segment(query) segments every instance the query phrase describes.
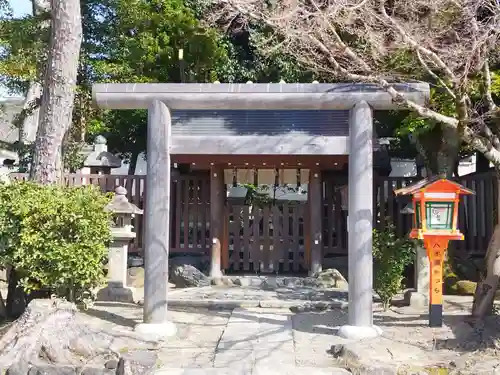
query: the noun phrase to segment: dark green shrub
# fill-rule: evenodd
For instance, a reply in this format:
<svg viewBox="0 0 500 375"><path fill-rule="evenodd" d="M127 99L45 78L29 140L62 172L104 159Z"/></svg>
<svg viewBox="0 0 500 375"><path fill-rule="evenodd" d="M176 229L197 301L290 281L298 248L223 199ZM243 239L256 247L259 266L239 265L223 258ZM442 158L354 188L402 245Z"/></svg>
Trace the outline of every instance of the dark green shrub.
<svg viewBox="0 0 500 375"><path fill-rule="evenodd" d="M373 247L374 269L374 288L382 301L384 309L388 308L394 296L401 291L404 269L415 260L415 241L406 237L402 238L398 238L394 226L391 224L386 227L384 231L373 230Z"/></svg>
<svg viewBox="0 0 500 375"><path fill-rule="evenodd" d="M12 265L20 277L22 287L27 292L47 288L53 290L56 294L75 300L101 282L103 278L102 262L107 253L107 248L110 238L110 214L102 210L110 199L93 186L71 188L59 186L45 186L29 182L15 182L8 185L0 184L0 260L3 265Z"/></svg>

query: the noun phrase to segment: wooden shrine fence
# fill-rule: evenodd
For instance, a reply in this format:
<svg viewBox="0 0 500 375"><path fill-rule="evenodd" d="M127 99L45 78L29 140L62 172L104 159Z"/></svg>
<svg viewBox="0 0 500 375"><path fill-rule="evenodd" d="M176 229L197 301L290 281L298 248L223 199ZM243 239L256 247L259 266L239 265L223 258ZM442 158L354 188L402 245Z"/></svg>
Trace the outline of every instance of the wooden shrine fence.
<svg viewBox="0 0 500 375"><path fill-rule="evenodd" d="M226 204L226 245L229 249L229 269L236 271L253 271L256 267L284 271L296 271L305 269L308 260L307 203L302 202L282 203L258 209L233 203ZM208 256L210 248L210 178L207 170L173 177L171 196L171 253L195 253ZM498 195L497 179L492 171L464 176L457 179L459 183L475 191L477 195L465 197L461 202L459 212L459 226L465 237L465 241L456 241L455 247L472 256L484 256L498 216L496 210ZM347 256L347 227L346 176L323 173L323 257ZM411 227L411 215L405 215L400 212L406 204L393 196L393 190L407 185L417 180L417 178L377 177L374 184L374 221L377 229L382 229L392 222L399 236L406 236ZM143 209L145 176L121 175L93 175L67 174L64 179L66 186L96 185L106 192L114 191L117 186L124 186L127 190L129 201ZM145 218L141 216L133 220L137 235L131 251L141 251ZM26 180L26 174L12 173L11 178L18 180Z"/></svg>

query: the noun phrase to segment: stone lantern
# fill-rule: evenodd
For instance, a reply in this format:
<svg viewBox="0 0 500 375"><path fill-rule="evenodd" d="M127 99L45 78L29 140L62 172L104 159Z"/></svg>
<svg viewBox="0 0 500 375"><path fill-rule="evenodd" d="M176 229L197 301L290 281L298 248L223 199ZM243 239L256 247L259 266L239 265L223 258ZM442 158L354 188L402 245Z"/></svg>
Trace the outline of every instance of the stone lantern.
<svg viewBox="0 0 500 375"><path fill-rule="evenodd" d="M134 302L133 294L133 290L126 285L127 281L127 271L128 249L130 242L136 237L136 233L132 231L133 227L131 221L134 215L142 215L143 211L133 204L129 202L126 196L127 191L124 187L118 186L115 191L115 195L112 200L104 209L114 214L114 221L111 230L112 241L109 247L108 264L108 286L98 293L98 299L103 300L125 302Z"/></svg>
<svg viewBox="0 0 500 375"><path fill-rule="evenodd" d="M107 141L105 137L100 135L95 138L93 147L93 151L88 155L84 162L84 167L82 170L82 174L110 174L112 168L120 168L122 164L121 159L107 150Z"/></svg>

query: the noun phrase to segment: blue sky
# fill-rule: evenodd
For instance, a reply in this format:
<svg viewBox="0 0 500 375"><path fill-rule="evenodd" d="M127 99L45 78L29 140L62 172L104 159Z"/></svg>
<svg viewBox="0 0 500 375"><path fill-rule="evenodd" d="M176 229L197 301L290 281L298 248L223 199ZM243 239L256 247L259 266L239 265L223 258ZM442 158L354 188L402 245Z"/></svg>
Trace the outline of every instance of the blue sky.
<svg viewBox="0 0 500 375"><path fill-rule="evenodd" d="M14 15L16 17L20 17L27 14L31 13L32 9L31 1L29 0L9 0L9 2L13 9ZM7 90L0 86L0 99L4 98L8 95Z"/></svg>
<svg viewBox="0 0 500 375"><path fill-rule="evenodd" d="M29 0L9 0L14 12L14 16L18 17L26 14L31 13L32 6L31 5L31 1Z"/></svg>

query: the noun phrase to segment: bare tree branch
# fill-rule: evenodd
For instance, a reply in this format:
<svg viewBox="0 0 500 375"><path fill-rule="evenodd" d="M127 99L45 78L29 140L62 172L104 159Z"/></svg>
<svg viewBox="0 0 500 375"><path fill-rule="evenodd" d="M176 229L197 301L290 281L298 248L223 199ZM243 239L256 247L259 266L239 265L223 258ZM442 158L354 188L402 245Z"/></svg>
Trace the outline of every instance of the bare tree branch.
<svg viewBox="0 0 500 375"><path fill-rule="evenodd" d="M395 20L395 18L389 16L386 11L386 0L380 0L379 7L380 12L385 20L389 26L393 27L399 34L412 48L428 57L435 65L437 67L443 71L448 79L455 83L456 83L456 76L451 70L442 60L438 55L429 49L420 44L410 36L408 32Z"/></svg>
<svg viewBox="0 0 500 375"><path fill-rule="evenodd" d="M493 102L492 92L491 87L492 89L491 74L489 66L489 61L487 58L486 60L483 67L484 90L484 94L485 98L488 108L489 111L495 111L497 107L494 101Z"/></svg>
<svg viewBox="0 0 500 375"><path fill-rule="evenodd" d="M416 53L420 63L427 73L437 81L441 87L443 87L453 99L457 99L455 94L449 86L445 83L443 79L440 78L437 74L433 72L431 68L430 68L422 57L421 53L417 48Z"/></svg>
<svg viewBox="0 0 500 375"><path fill-rule="evenodd" d="M491 161L500 165L500 143L496 129L490 128L487 120L491 114L491 108L497 108L491 94L491 75L486 74L485 62L498 63L500 46L500 2L496 0L275 0L212 0L217 8L210 16L210 22L220 25L232 20L245 29L249 24L264 26L270 33L268 44L258 45L264 51L275 52L277 48L295 58L305 66L316 72L325 73L340 80L375 83L388 92L396 103L415 112L420 116L440 123L449 129L454 129L465 142L484 154ZM391 84L400 80L421 80L430 78L434 82L443 87L455 110L455 115L451 116L428 105L422 106L407 100ZM471 96L477 102L477 92L473 88L482 75L487 89L483 94L483 102L487 103L490 109L487 115L482 108L475 108Z"/></svg>

